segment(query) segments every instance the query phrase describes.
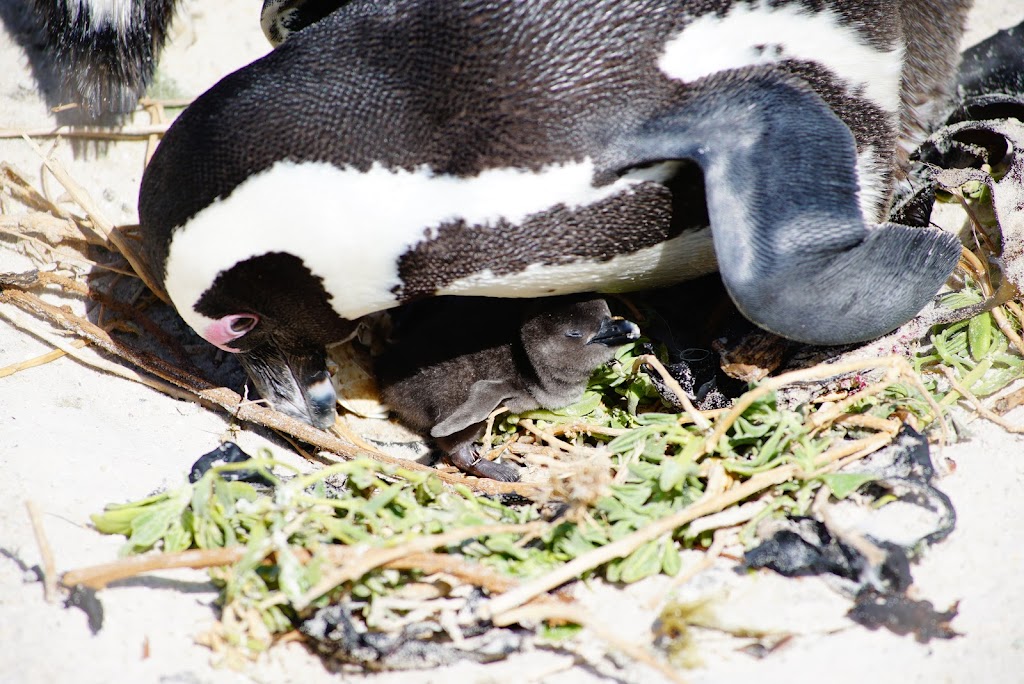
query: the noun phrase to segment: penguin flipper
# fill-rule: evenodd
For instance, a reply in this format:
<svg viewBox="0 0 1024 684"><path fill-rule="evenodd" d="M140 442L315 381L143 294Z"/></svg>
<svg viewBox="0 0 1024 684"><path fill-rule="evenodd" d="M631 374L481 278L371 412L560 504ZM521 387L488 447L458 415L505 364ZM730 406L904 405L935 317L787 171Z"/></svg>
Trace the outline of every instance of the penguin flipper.
<svg viewBox="0 0 1024 684"><path fill-rule="evenodd" d="M507 381L489 379L476 381L471 387L467 398L455 411L440 422L434 425L430 432L431 436L436 438L448 436L481 422L485 421L491 412L495 409L505 400L514 395L515 390Z"/></svg>
<svg viewBox="0 0 1024 684"><path fill-rule="evenodd" d="M648 119L613 145L619 172L670 160L691 159L701 167L705 177L707 206L718 264L725 285L740 311L758 326L789 338L813 344L846 344L878 337L903 324L929 303L954 268L961 250L956 237L938 231L887 224L869 226L862 213L860 198L870 179L858 178L858 153L852 132L806 83L761 66L720 73L692 84L677 106Z"/></svg>

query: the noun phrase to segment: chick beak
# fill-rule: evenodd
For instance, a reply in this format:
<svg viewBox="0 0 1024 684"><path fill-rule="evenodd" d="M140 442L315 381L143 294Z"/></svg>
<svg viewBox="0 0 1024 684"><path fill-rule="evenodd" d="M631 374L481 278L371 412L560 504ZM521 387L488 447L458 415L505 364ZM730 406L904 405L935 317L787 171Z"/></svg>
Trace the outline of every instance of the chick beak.
<svg viewBox="0 0 1024 684"><path fill-rule="evenodd" d="M636 324L620 317L613 317L604 319L595 335L589 340L588 345L597 343L612 347L619 346L640 338L640 330Z"/></svg>
<svg viewBox="0 0 1024 684"><path fill-rule="evenodd" d="M326 368L326 360L323 350L307 350L300 352L286 351L272 344L266 344L249 351L235 354L261 395L277 410L321 429L327 429L333 426L337 417L336 408L337 397Z"/></svg>

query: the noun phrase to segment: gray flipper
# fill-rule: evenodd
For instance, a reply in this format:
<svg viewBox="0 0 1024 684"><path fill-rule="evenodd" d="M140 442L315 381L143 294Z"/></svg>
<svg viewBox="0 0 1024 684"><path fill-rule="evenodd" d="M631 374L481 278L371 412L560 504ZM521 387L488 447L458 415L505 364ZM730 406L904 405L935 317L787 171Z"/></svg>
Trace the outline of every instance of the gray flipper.
<svg viewBox="0 0 1024 684"><path fill-rule="evenodd" d="M466 400L450 415L433 427L430 432L431 436L436 438L450 435L487 419L488 415L506 399L515 394L515 389L504 380L479 380L473 384Z"/></svg>
<svg viewBox="0 0 1024 684"><path fill-rule="evenodd" d="M815 344L845 344L879 337L910 319L930 301L954 268L961 250L956 237L936 231L888 224L869 227L860 211L856 148L852 133L816 93L801 82L758 68L724 74L698 83L680 106L651 118L613 143L620 171L666 160L691 158L704 170L706 198L720 272L733 300L745 316L763 328L792 339Z"/></svg>

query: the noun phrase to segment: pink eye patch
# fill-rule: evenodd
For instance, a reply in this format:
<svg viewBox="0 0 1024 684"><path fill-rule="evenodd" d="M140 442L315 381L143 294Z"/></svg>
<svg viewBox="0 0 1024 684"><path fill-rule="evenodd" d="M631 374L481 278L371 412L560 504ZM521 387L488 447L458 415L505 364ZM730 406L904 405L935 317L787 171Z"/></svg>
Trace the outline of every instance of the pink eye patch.
<svg viewBox="0 0 1024 684"><path fill-rule="evenodd" d="M243 336L255 327L259 321L259 317L252 314L238 314L225 316L206 327L201 333L205 339L219 348L229 352L236 353L241 350L228 346L229 343Z"/></svg>

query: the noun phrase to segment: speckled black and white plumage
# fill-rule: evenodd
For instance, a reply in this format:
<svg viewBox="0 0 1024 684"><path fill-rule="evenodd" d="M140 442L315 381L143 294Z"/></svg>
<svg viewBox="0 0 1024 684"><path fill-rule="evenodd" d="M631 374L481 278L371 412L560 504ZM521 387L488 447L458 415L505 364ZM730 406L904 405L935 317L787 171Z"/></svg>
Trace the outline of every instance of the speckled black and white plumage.
<svg viewBox="0 0 1024 684"><path fill-rule="evenodd" d="M161 53L168 38L171 21L180 4L180 0L30 0L42 27L45 49L61 82L61 97L65 102L79 104L89 117L131 112L152 80ZM282 42L291 34L323 18L348 0L265 0L260 19L272 45Z"/></svg>
<svg viewBox="0 0 1024 684"><path fill-rule="evenodd" d="M909 319L932 298L955 264L960 248L951 236L884 223L899 162L899 142L924 116L904 111L909 103L948 92L964 3L952 3L936 38L935 0L807 0L744 2L736 0L355 0L292 36L265 58L227 77L192 105L168 131L142 182L140 213L145 251L180 313L203 337L233 351L267 358L343 335L363 315L426 297L446 295L520 297L650 288L719 270L737 306L753 323L790 338L821 344L847 343L882 335ZM904 53L938 64L935 74L903 62ZM259 323L243 331L229 329L239 315Z"/></svg>
<svg viewBox="0 0 1024 684"><path fill-rule="evenodd" d="M43 26L46 47L61 78L62 96L66 101L80 104L89 115L96 116L105 113L123 113L134 109L140 96L151 81L159 55L165 43L177 0L31 0Z"/></svg>
<svg viewBox="0 0 1024 684"><path fill-rule="evenodd" d="M639 329L629 321L612 317L605 299L569 297L534 300L492 300L476 298L446 298L427 301L400 317L395 341L375 363L383 400L406 426L430 434L450 463L471 474L507 481L518 479L514 468L479 458L472 443L483 435L488 415L501 405L516 413L538 408L557 409L579 400L593 371L614 357L615 348L639 337Z"/></svg>
<svg viewBox="0 0 1024 684"><path fill-rule="evenodd" d="M324 18L351 0L264 0L260 18L263 31L269 42L276 47L282 43L292 34Z"/></svg>

